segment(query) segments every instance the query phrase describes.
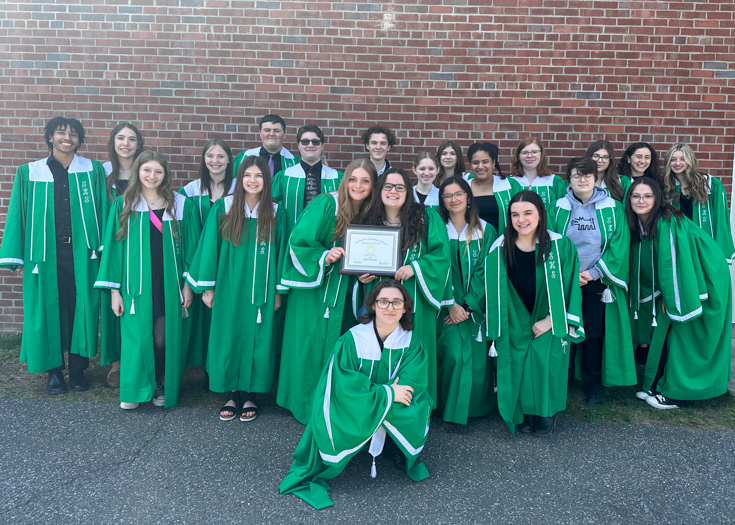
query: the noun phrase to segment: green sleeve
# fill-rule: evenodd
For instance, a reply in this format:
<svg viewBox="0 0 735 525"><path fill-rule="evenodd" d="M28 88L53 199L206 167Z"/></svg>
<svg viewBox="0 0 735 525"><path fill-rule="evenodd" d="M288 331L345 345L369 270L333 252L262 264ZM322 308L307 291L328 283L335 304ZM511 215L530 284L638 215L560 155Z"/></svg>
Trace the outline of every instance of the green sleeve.
<svg viewBox="0 0 735 525"><path fill-rule="evenodd" d="M280 205L282 205L284 199L285 193L282 189L282 182L284 178L284 170L280 170L273 178L272 183L272 196L275 201Z"/></svg>
<svg viewBox="0 0 735 525"><path fill-rule="evenodd" d="M426 246L418 259L410 263L424 298L437 310L455 303L452 295L451 270L449 241L446 226L437 212L432 209L426 209L426 216L428 223L428 230L425 242Z"/></svg>
<svg viewBox="0 0 735 525"><path fill-rule="evenodd" d="M201 226L195 204L188 197L185 201L183 220L183 230L182 234L183 248L183 265L184 269L183 278L186 278L190 267L197 249L201 233Z"/></svg>
<svg viewBox="0 0 735 525"><path fill-rule="evenodd" d="M479 312L484 310L485 302L485 261L493 244L498 236L496 231L490 224L486 224L484 234L483 245L472 273L470 280L469 290L463 299L473 311Z"/></svg>
<svg viewBox="0 0 735 525"><path fill-rule="evenodd" d="M283 268L288 252L288 226L286 213L279 204L276 215L276 227L275 236L277 257L276 270L277 293L284 294L288 294L288 287L282 285L281 281L283 274Z"/></svg>
<svg viewBox="0 0 735 525"><path fill-rule="evenodd" d="M548 206L546 210L547 212L547 229L552 231L561 235L565 235L565 232L563 230L563 226L559 224L559 206L556 205L556 202L561 199L557 199Z"/></svg>
<svg viewBox="0 0 735 525"><path fill-rule="evenodd" d="M18 167L13 184L3 232L2 243L0 247L0 265L13 271L19 266L24 266L24 254L26 199L26 187L28 176L28 164Z"/></svg>
<svg viewBox="0 0 735 525"><path fill-rule="evenodd" d="M562 237L561 251L561 255L563 263L562 267L563 271L564 298L566 302L568 331L562 339L570 342L579 343L585 339L583 330L578 329L583 328L582 317L582 296L581 289L579 285L579 259L576 247L572 241L567 237Z"/></svg>
<svg viewBox="0 0 735 525"><path fill-rule="evenodd" d="M92 183L94 190L94 196L96 207L96 215L98 223L99 239L98 251L102 252L104 248L103 239L106 228L106 224L109 214L110 204L107 197L106 180L106 175L103 165L97 161L92 161L93 165Z"/></svg>
<svg viewBox="0 0 735 525"><path fill-rule="evenodd" d="M654 255L656 275L659 282L666 313L673 322L685 322L700 316L702 312L702 301L707 299L707 289L700 257L720 257L719 248L706 250L715 244L697 225L684 219L678 220L673 217L669 220L659 219L656 236L654 243ZM704 247L707 253L698 253ZM705 237L709 242L704 241Z"/></svg>
<svg viewBox="0 0 735 525"><path fill-rule="evenodd" d="M215 290L218 267L219 252L221 244L219 233L220 214L224 213L224 200L218 200L215 205L206 222L188 272L187 283L196 293L201 293L206 290Z"/></svg>
<svg viewBox="0 0 735 525"><path fill-rule="evenodd" d="M735 249L733 242L727 196L722 184L717 178L710 177L710 190L711 192L709 200L711 207L711 218L713 230L713 238L720 248L727 260L728 264L732 264L735 257Z"/></svg>
<svg viewBox="0 0 735 525"><path fill-rule="evenodd" d="M568 182L564 179L558 176L559 175L554 175L553 187L556 199L564 198L567 193Z"/></svg>
<svg viewBox="0 0 735 525"><path fill-rule="evenodd" d="M119 217L123 207L123 195L116 198L110 208L103 239L104 250L102 252L97 278L94 287L100 289L113 289L120 290L123 282L124 246L125 241L117 241L116 235L120 227L119 221Z"/></svg>
<svg viewBox="0 0 735 525"><path fill-rule="evenodd" d="M233 160L233 178L237 178L237 172L240 164L245 156L245 151L241 151L243 152L238 153L236 157Z"/></svg>
<svg viewBox="0 0 735 525"><path fill-rule="evenodd" d="M628 291L630 260L630 231L622 205L616 205L614 213L615 225L612 234L612 238L608 239L608 243L601 258L595 265L602 271L602 283L609 287L616 287L623 290Z"/></svg>
<svg viewBox="0 0 735 525"><path fill-rule="evenodd" d="M310 289L318 288L322 283L327 267L325 263L326 256L331 248L331 238L335 224L335 201L331 194L323 194L316 197L304 210L298 222L293 228L290 237L282 271L282 286Z"/></svg>

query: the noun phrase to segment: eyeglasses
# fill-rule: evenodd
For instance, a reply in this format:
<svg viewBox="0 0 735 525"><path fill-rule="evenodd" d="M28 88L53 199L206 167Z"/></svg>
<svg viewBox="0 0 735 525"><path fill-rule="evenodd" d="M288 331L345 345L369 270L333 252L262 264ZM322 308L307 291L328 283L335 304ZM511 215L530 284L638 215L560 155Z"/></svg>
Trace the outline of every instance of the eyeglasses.
<svg viewBox="0 0 735 525"><path fill-rule="evenodd" d="M406 192L407 188L407 186L403 184L399 184L385 183L383 186L382 190L389 192L395 189L398 193L402 193Z"/></svg>
<svg viewBox="0 0 735 525"><path fill-rule="evenodd" d="M592 156L592 160L597 161L601 160L605 162L609 161L611 157L607 155L603 156L602 156L595 154L593 155Z"/></svg>
<svg viewBox="0 0 735 525"><path fill-rule="evenodd" d="M578 173L571 176L570 179L576 181L576 182L580 182L583 180L592 180L594 179L596 175L594 174L580 174Z"/></svg>
<svg viewBox="0 0 735 525"><path fill-rule="evenodd" d="M535 150L531 151L524 151L520 152L520 156L535 156L540 155L541 151L539 150Z"/></svg>
<svg viewBox="0 0 735 525"><path fill-rule="evenodd" d="M310 143L315 146L318 146L323 142L319 139L302 139L298 142L303 146L308 146Z"/></svg>
<svg viewBox="0 0 735 525"><path fill-rule="evenodd" d="M451 194L443 194L441 198L445 201L450 201L454 198L460 199L462 196L466 195L467 192L463 191L461 191Z"/></svg>
<svg viewBox="0 0 735 525"><path fill-rule="evenodd" d="M655 199L653 194L646 194L640 195L642 194L631 194L630 197L631 200L643 201L647 201Z"/></svg>
<svg viewBox="0 0 735 525"><path fill-rule="evenodd" d="M387 309L389 305L392 305L394 310L399 310L403 309L405 302L402 300L398 300L390 301L386 299L377 299L376 302L377 307L381 309Z"/></svg>

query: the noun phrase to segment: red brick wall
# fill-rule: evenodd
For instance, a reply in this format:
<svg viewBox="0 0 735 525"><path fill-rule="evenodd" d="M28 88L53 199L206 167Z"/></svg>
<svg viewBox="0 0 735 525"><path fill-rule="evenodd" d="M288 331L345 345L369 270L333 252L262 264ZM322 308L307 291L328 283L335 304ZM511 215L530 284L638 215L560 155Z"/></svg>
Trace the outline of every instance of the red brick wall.
<svg viewBox="0 0 735 525"><path fill-rule="evenodd" d="M196 171L196 157L207 138L222 137L237 151L257 144L257 118L268 112L280 113L289 123L287 146L295 151L294 130L303 123L317 123L327 132L329 163L339 169L363 150L358 133L377 121L394 128L400 143L390 154L391 162L407 168L418 151L433 150L446 138L458 139L465 147L477 140L494 141L501 147L501 167L508 171L512 146L529 133L539 136L547 146L551 164L559 173L569 157L582 154L591 141L607 137L621 154L626 144L643 139L663 152L675 141L690 142L706 171L724 180L729 189L733 158L735 75L735 3L731 0L689 2L521 0L398 0L386 3L210 0L34 0L30 3L5 0L0 7L0 85L0 225L3 221L16 166L46 154L41 132L47 119L61 113L81 119L90 136L81 153L104 162L107 134L117 122L128 119L141 127L148 146L168 155L178 178L186 180ZM20 330L22 318L20 282L5 271L0 276L0 330Z"/></svg>

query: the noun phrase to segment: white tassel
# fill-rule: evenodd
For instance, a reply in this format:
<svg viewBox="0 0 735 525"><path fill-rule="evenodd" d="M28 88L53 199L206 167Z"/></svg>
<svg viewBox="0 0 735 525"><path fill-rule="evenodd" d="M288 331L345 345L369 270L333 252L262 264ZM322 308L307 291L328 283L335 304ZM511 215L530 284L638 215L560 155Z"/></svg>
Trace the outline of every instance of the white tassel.
<svg viewBox="0 0 735 525"><path fill-rule="evenodd" d="M478 332L477 336L475 340L478 342L482 342L482 339L481 330L478 330Z"/></svg>
<svg viewBox="0 0 735 525"><path fill-rule="evenodd" d="M652 327L657 327L657 322L655 317L653 318Z"/></svg>
<svg viewBox="0 0 735 525"><path fill-rule="evenodd" d="M39 272L38 268L38 264L37 263L32 271L33 274L38 274Z"/></svg>
<svg viewBox="0 0 735 525"><path fill-rule="evenodd" d="M606 288L602 294L601 302L606 303L611 303L615 301L615 299L614 295L609 288Z"/></svg>
<svg viewBox="0 0 735 525"><path fill-rule="evenodd" d="M95 250L93 249L91 257L92 261L93 260L98 258Z"/></svg>
<svg viewBox="0 0 735 525"><path fill-rule="evenodd" d="M327 307L324 315L324 318L329 318L330 316L330 311L329 307Z"/></svg>
<svg viewBox="0 0 735 525"><path fill-rule="evenodd" d="M638 320L638 313L636 310L634 313L634 320Z"/></svg>
<svg viewBox="0 0 735 525"><path fill-rule="evenodd" d="M189 317L189 313L187 308L183 308L182 306L182 318L187 318Z"/></svg>
<svg viewBox="0 0 735 525"><path fill-rule="evenodd" d="M131 301L131 305L130 314L133 315L135 314L134 301L134 297Z"/></svg>
<svg viewBox="0 0 735 525"><path fill-rule="evenodd" d="M498 356L497 351L495 346L495 342L493 341L490 346L488 356L492 357L496 357Z"/></svg>
<svg viewBox="0 0 735 525"><path fill-rule="evenodd" d="M375 457L373 457L373 460L371 468L371 478L376 478L377 474L375 462Z"/></svg>
<svg viewBox="0 0 735 525"><path fill-rule="evenodd" d="M257 324L261 324L262 323L261 310L259 307L257 314L257 318L256 322Z"/></svg>

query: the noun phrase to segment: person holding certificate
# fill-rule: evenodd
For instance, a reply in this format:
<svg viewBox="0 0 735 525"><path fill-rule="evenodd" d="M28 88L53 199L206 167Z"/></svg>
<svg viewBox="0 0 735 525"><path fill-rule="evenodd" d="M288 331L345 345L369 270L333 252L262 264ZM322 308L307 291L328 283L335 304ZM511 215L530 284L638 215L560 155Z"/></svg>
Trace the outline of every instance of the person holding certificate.
<svg viewBox="0 0 735 525"><path fill-rule="evenodd" d="M451 253L451 281L455 304L442 310L439 320L437 349L438 369L438 405L444 421L465 425L469 417L480 417L490 412L494 406L494 397L492 375L492 365L488 357L488 344L484 337L485 324L484 271L485 259L497 235L496 230L478 216L472 193L468 183L461 177L449 177L441 185L439 212L447 228Z"/></svg>
<svg viewBox="0 0 735 525"><path fill-rule="evenodd" d="M337 191L319 195L306 207L292 231L282 272L281 286L289 288L276 403L290 411L299 422L306 425L311 414L312 400L324 362L339 336L355 324L352 302L347 300L350 277L339 273L339 260L346 253L339 243L350 224L362 224L371 208L371 194L376 182L377 173L370 159L360 159L349 164Z"/></svg>
<svg viewBox="0 0 735 525"><path fill-rule="evenodd" d="M370 224L402 228L402 265L395 274L395 279L401 281L412 297L415 331L427 347L429 364L428 392L432 399L432 409L437 407L437 340L436 319L440 309L453 305L450 276L450 252L446 226L436 211L422 206L410 196L411 182L407 174L400 168L389 168L378 180L374 193Z"/></svg>

